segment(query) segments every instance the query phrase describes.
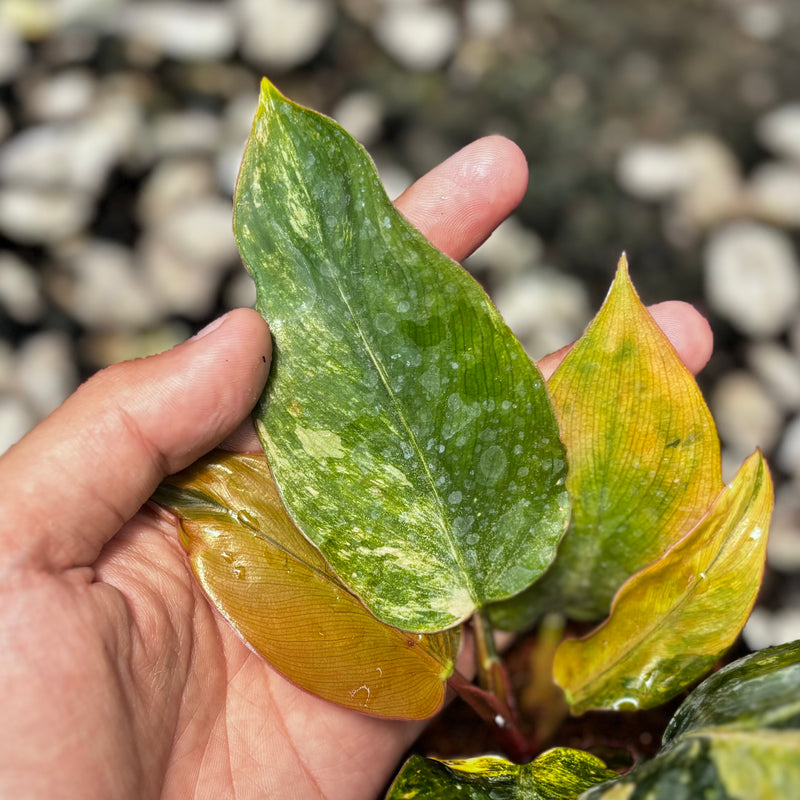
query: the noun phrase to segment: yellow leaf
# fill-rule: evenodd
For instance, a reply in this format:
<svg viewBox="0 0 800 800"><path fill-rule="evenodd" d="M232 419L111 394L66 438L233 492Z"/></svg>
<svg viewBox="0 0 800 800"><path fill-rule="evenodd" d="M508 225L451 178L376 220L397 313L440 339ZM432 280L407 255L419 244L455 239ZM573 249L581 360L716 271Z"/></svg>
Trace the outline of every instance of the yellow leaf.
<svg viewBox="0 0 800 800"><path fill-rule="evenodd" d="M773 501L772 481L762 455L757 451L745 462L731 485L725 488L702 521L660 559L631 578L616 595L609 620L585 639L564 641L555 654L554 678L565 691L574 713L594 708L634 709L652 707L666 701L704 674L733 642L750 614L759 588L765 557L768 525Z"/></svg>
<svg viewBox="0 0 800 800"><path fill-rule="evenodd" d="M156 499L181 517L181 539L195 573L206 594L248 644L284 676L302 688L341 705L379 716L419 719L432 715L441 705L461 636L458 629L432 635L407 633L378 621L335 575L316 548L305 539L286 514L264 456L216 451L162 485Z"/></svg>

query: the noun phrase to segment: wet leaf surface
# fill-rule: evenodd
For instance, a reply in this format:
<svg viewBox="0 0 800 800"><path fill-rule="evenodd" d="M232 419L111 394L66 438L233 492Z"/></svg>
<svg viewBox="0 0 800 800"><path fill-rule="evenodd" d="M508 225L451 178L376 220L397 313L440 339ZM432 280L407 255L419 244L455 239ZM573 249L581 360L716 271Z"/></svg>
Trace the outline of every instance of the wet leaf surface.
<svg viewBox="0 0 800 800"><path fill-rule="evenodd" d="M287 100L266 80L239 178L235 201L234 226L239 248L257 286L259 310L271 325L276 351L269 383L256 412L257 427L285 504L300 529L318 546L337 574L380 619L408 630L436 631L465 619L478 607L521 591L546 570L567 522L568 500L564 485L566 464L554 414L541 376L469 273L431 246L392 206L365 151L334 122Z"/></svg>
<svg viewBox="0 0 800 800"><path fill-rule="evenodd" d="M617 775L605 768L603 762L588 753L568 748L556 748L545 753L529 764L517 765L504 759L489 756L465 760L443 761L414 756L406 763L387 794L386 800L451 800L575 800L582 791Z"/></svg>
<svg viewBox="0 0 800 800"><path fill-rule="evenodd" d="M426 718L440 708L460 641L459 629L432 635L411 634L379 622L339 580L316 549L299 532L285 512L264 456L216 451L178 475L169 477L156 494L156 500L181 518L181 541L189 555L192 567L206 594L250 646L293 683L319 696L345 706L376 715L407 718Z"/></svg>
<svg viewBox="0 0 800 800"><path fill-rule="evenodd" d="M704 675L733 642L749 616L760 585L766 551L767 532L773 499L772 483L761 454L757 452L747 460L730 486L726 488L698 526L657 561L629 579L616 596L609 619L587 638L565 640L557 650L554 663L554 678L564 689L574 713L592 709L650 708L665 702Z"/></svg>
<svg viewBox="0 0 800 800"><path fill-rule="evenodd" d="M540 581L516 598L493 607L492 618L501 627L522 630L551 609L581 620L601 619L608 611L613 596L626 579L650 563L681 538L702 518L722 488L719 442L714 422L696 383L665 336L636 295L623 257L606 301L591 324L548 382L570 461L567 485L573 505L571 523L552 566Z"/></svg>

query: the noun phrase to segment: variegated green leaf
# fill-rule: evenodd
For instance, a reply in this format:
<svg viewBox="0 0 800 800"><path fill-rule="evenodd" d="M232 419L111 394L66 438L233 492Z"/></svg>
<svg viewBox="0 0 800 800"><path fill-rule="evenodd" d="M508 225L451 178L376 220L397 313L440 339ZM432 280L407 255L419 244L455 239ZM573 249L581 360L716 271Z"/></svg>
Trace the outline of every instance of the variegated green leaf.
<svg viewBox="0 0 800 800"><path fill-rule="evenodd" d="M574 800L587 788L616 777L599 759L588 753L568 748L556 748L544 753L531 763L518 765L501 758L487 756L465 760L443 761L413 755L406 763L387 794L386 800Z"/></svg>
<svg viewBox="0 0 800 800"><path fill-rule="evenodd" d="M320 549L338 575L380 619L407 630L435 631L464 620L478 607L521 591L547 569L566 524L565 455L543 380L476 282L460 267L430 245L392 206L365 151L331 120L289 102L266 80L235 193L234 227L240 250L257 286L259 310L270 324L276 345L272 373L256 414L257 428L287 508L298 526Z"/></svg>
<svg viewBox="0 0 800 800"><path fill-rule="evenodd" d="M707 679L685 700L667 729L664 750L653 760L642 764L620 779L586 791L580 800L697 800L779 800L800 797L800 642L793 643L755 653L727 666Z"/></svg>
<svg viewBox="0 0 800 800"><path fill-rule="evenodd" d="M648 708L662 704L703 676L732 644L749 616L760 585L766 551L767 532L773 499L772 482L761 454L757 451L747 460L732 483L723 492L699 525L660 559L626 581L615 599L609 619L587 638L565 640L557 650L553 668L554 679L564 689L573 712L579 713L591 709Z"/></svg>
<svg viewBox="0 0 800 800"><path fill-rule="evenodd" d="M552 566L542 579L518 597L492 607L492 620L502 628L523 629L551 609L585 621L606 616L613 596L626 579L650 563L680 539L703 517L722 488L719 442L714 423L695 380L635 293L624 256L606 301L591 324L548 382L569 459L568 488L573 505L572 520Z"/></svg>
<svg viewBox="0 0 800 800"><path fill-rule="evenodd" d="M292 682L317 695L341 705L378 716L417 719L429 717L441 706L461 638L459 629L429 635L406 633L378 621L339 580L316 549L304 538L285 513L263 454L239 454L216 450L181 473L169 477L160 488L155 498L181 518L181 540L197 579L213 603L252 648Z"/></svg>

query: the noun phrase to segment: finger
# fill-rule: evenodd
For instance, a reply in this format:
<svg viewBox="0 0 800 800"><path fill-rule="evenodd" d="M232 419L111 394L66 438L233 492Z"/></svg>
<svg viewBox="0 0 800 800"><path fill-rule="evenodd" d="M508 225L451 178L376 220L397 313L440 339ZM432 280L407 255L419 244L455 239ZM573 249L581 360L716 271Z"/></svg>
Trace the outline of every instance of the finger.
<svg viewBox="0 0 800 800"><path fill-rule="evenodd" d="M690 304L679 301L666 301L647 308L659 326L668 338L686 367L694 374L700 372L709 361L713 348L713 335L708 321ZM573 346L569 345L539 360L538 366L545 379L549 378Z"/></svg>
<svg viewBox="0 0 800 800"><path fill-rule="evenodd" d="M107 540L140 508L164 476L187 466L231 433L251 410L261 392L269 370L271 344L267 326L256 312L244 309L230 313L201 334L167 352L146 359L115 365L92 377L54 413L0 458L0 484L9 504L0 517L0 560L55 570L92 563Z"/></svg>
<svg viewBox="0 0 800 800"><path fill-rule="evenodd" d="M461 261L482 243L491 233L519 204L527 187L528 171L524 154L515 144L501 136L490 136L471 143L418 180L394 201L397 209L438 248L455 260Z"/></svg>

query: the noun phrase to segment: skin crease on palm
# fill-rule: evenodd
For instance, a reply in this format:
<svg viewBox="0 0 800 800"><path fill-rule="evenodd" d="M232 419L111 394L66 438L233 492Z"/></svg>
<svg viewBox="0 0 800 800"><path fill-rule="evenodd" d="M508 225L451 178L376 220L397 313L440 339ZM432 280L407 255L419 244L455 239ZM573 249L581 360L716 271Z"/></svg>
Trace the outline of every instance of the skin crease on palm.
<svg viewBox="0 0 800 800"><path fill-rule="evenodd" d="M320 798L356 800L376 797L395 770L406 747L420 733L420 724L376 719L337 707L296 689L251 652L206 601L191 574L172 519L144 504L163 476L181 469L227 438L227 447L252 450L257 445L246 419L267 378L270 354L269 330L255 311L242 309L230 313L214 328L164 354L103 369L0 460L0 676L0 797L95 800L165 798ZM505 138L487 137L468 146L409 188L397 201L398 209L437 246L459 261L465 257L518 205L528 183L527 167L521 151ZM686 303L663 303L652 310L688 367L697 372L710 356L711 336L707 323ZM545 358L540 366L547 375L563 353Z"/></svg>

